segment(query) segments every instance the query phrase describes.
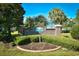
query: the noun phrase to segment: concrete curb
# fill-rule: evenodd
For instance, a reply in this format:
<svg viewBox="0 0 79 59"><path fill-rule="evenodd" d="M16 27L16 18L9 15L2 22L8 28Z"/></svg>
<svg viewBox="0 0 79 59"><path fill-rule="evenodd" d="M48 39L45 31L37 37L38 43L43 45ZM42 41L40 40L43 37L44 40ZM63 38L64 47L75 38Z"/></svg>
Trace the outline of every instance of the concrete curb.
<svg viewBox="0 0 79 59"><path fill-rule="evenodd" d="M44 52L53 51L57 50L61 48L61 46L58 46L57 48L45 50L32 50L24 49L19 46L15 46L17 47L17 49L28 52Z"/></svg>

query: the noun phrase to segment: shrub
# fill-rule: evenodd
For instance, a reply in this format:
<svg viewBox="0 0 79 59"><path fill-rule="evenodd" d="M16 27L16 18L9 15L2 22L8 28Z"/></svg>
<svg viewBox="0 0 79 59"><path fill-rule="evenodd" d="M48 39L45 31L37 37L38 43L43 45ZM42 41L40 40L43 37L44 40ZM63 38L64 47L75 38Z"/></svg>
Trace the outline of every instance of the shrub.
<svg viewBox="0 0 79 59"><path fill-rule="evenodd" d="M77 24L73 26L71 30L71 36L75 39L79 39L79 24Z"/></svg>
<svg viewBox="0 0 79 59"><path fill-rule="evenodd" d="M25 39L25 36L19 36L17 37L16 38L14 41L16 45L17 44L21 41Z"/></svg>
<svg viewBox="0 0 79 59"><path fill-rule="evenodd" d="M62 33L69 33L70 32L70 28L64 28L63 30L62 28Z"/></svg>
<svg viewBox="0 0 79 59"><path fill-rule="evenodd" d="M23 44L27 44L33 42L37 42L38 40L38 35L27 35L29 36L24 36L16 37L15 43L18 44L22 45Z"/></svg>
<svg viewBox="0 0 79 59"><path fill-rule="evenodd" d="M18 43L18 45L22 45L31 43L31 42L30 38L27 38L23 40Z"/></svg>
<svg viewBox="0 0 79 59"><path fill-rule="evenodd" d="M31 42L38 42L38 39L39 35L30 35L26 37L29 38L30 38Z"/></svg>
<svg viewBox="0 0 79 59"><path fill-rule="evenodd" d="M77 40L75 40L71 38L67 38L63 36L52 36L46 35L42 35L42 38L45 42L58 45L66 48L79 51L79 41ZM21 36L16 38L15 42L18 44L26 44L26 42L29 42L29 44L31 40L31 42L35 42L35 41L38 37L38 35L29 35L27 36Z"/></svg>
<svg viewBox="0 0 79 59"><path fill-rule="evenodd" d="M72 39L61 36L57 37L59 36L51 36L45 35L44 34L43 39L45 39L45 43L46 42L58 45L66 48L74 50L78 50L79 52L79 41Z"/></svg>

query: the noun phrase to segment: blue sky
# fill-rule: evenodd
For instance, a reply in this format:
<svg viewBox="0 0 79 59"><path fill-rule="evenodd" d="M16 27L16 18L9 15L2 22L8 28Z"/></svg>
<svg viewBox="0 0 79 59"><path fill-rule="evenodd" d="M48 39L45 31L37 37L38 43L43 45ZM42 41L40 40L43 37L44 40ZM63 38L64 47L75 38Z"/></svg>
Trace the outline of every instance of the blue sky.
<svg viewBox="0 0 79 59"><path fill-rule="evenodd" d="M63 9L63 11L67 16L69 18L74 18L76 14L77 9L79 8L79 3L23 3L22 5L25 11L26 11L24 15L24 16L28 17L26 16L36 16L40 14L45 15L43 16L48 17L48 12L53 8L60 8L62 11Z"/></svg>

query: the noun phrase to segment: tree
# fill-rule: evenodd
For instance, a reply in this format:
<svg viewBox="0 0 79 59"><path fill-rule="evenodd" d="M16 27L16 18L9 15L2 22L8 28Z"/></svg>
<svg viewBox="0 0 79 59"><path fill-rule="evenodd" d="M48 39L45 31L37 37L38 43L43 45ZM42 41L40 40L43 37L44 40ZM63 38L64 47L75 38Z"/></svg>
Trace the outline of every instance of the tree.
<svg viewBox="0 0 79 59"><path fill-rule="evenodd" d="M75 22L79 24L79 10L78 8L76 15Z"/></svg>
<svg viewBox="0 0 79 59"><path fill-rule="evenodd" d="M42 27L46 26L47 22L45 17L42 15L37 15L39 16L35 17L35 21L38 27L39 26L44 26Z"/></svg>
<svg viewBox="0 0 79 59"><path fill-rule="evenodd" d="M5 36L3 37L8 36L4 39L8 39L5 41L11 41L12 38L10 37L12 37L11 32L11 27L16 26L18 28L19 25L23 23L22 22L23 15L25 12L21 5L22 4L16 4L18 3L14 4L12 3L10 4L0 4L0 24L4 29L2 33L3 36Z"/></svg>
<svg viewBox="0 0 79 59"><path fill-rule="evenodd" d="M35 17L35 20L37 27L42 27L46 26L47 22L45 17L42 15L37 15L39 16ZM41 39L41 35L39 35L39 42L43 41ZM40 33L40 32L39 31L39 33Z"/></svg>
<svg viewBox="0 0 79 59"><path fill-rule="evenodd" d="M35 27L35 22L34 18L30 17L27 17L27 18L24 25L25 25L26 29L34 29Z"/></svg>
<svg viewBox="0 0 79 59"><path fill-rule="evenodd" d="M33 29L39 26L43 26L42 27L46 26L47 22L45 17L41 15L34 17L27 17L25 23L26 24L24 24L27 29Z"/></svg>
<svg viewBox="0 0 79 59"><path fill-rule="evenodd" d="M63 31L61 31L67 33L70 32L71 29L74 24L75 24L74 19L71 18L67 20L63 25Z"/></svg>
<svg viewBox="0 0 79 59"><path fill-rule="evenodd" d="M67 21L67 18L63 11L57 8L55 8L50 11L49 12L49 17L52 21L53 20L54 23L57 24L63 25L64 22Z"/></svg>
<svg viewBox="0 0 79 59"><path fill-rule="evenodd" d="M72 21L74 21L74 25L72 27L71 32L71 36L75 39L79 39L79 9L77 9L76 18Z"/></svg>

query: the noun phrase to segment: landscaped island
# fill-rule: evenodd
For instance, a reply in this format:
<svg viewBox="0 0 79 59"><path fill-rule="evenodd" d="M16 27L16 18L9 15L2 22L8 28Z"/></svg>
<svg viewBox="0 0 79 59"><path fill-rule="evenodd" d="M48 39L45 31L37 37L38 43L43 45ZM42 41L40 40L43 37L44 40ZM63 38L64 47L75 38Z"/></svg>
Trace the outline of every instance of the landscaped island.
<svg viewBox="0 0 79 59"><path fill-rule="evenodd" d="M23 15L27 12L22 5L23 4L16 3L18 4L14 4L12 3L10 4L0 4L0 55L5 56L20 56L18 55L23 56L55 56L53 55L58 56L72 56L79 55L79 9L77 9L76 16L75 18L68 18L68 17L63 10L62 10L58 8L52 8L51 10L47 11L48 13L48 18L47 18L43 15L42 14L34 16L31 17L31 16L26 17L24 23L23 21L25 16ZM33 12L35 12L34 10Z"/></svg>

